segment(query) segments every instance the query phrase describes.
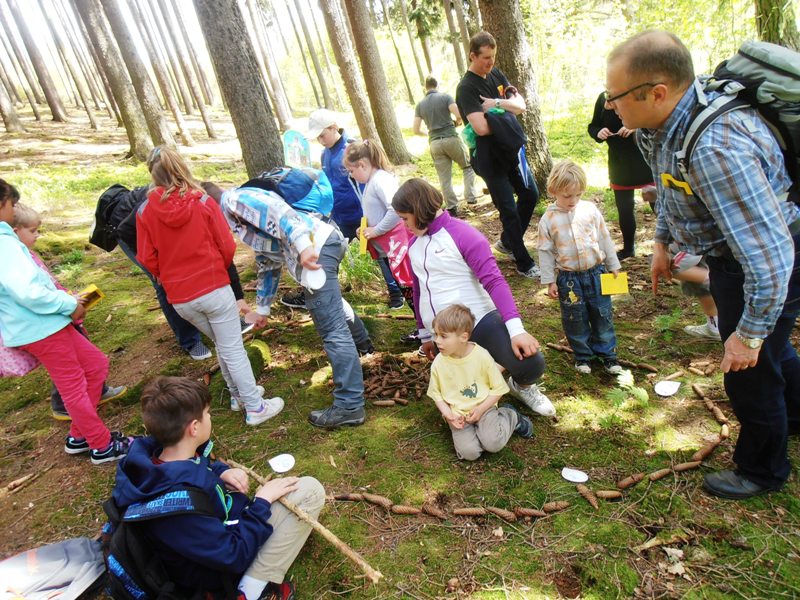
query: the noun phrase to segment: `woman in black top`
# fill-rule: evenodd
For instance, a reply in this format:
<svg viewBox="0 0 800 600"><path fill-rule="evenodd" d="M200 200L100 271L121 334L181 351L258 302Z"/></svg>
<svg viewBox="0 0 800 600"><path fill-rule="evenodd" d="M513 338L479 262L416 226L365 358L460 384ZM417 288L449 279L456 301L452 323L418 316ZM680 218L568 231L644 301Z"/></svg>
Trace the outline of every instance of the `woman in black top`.
<svg viewBox="0 0 800 600"><path fill-rule="evenodd" d="M614 192L619 218L619 223L623 238L623 250L616 252L620 260L634 256L634 242L636 227L634 208L634 189L642 189L642 197L654 208L655 194L652 170L643 158L633 136L634 130L626 129L615 112L606 108L604 93L601 93L596 102L592 120L588 127L589 135L599 143L606 142L608 147L608 164L610 187Z"/></svg>

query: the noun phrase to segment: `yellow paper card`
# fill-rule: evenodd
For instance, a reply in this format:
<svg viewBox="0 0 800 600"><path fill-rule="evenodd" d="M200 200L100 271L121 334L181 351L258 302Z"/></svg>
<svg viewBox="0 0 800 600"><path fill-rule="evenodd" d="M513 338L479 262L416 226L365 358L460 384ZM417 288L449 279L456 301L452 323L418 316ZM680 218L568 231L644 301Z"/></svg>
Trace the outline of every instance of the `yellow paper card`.
<svg viewBox="0 0 800 600"><path fill-rule="evenodd" d="M367 226L367 218L362 215L360 227L359 244L359 253L364 255L367 251L367 240L364 236L364 231Z"/></svg>
<svg viewBox="0 0 800 600"><path fill-rule="evenodd" d="M626 294L629 292L628 285L628 277L626 272L620 272L616 278L612 273L605 273L600 275L601 285L601 295L609 295Z"/></svg>
<svg viewBox="0 0 800 600"><path fill-rule="evenodd" d="M87 301L84 305L87 310L91 308L97 304L105 295L98 289L96 285L91 284L78 294L85 297Z"/></svg>

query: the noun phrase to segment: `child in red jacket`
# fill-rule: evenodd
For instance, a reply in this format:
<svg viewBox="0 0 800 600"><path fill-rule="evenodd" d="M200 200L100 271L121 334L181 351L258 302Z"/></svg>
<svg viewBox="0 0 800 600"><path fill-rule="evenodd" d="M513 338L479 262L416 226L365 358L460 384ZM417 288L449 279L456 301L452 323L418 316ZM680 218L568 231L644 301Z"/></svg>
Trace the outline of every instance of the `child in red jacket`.
<svg viewBox="0 0 800 600"><path fill-rule="evenodd" d="M279 413L285 404L281 398L264 399L264 388L257 386L242 340L239 313L227 271L235 252L235 241L217 203L206 195L177 151L166 147L157 147L151 153L147 163L155 186L137 212L137 259L164 287L168 299L180 316L194 325L215 343L221 372L230 390L232 408L245 405L247 425L258 425Z"/></svg>

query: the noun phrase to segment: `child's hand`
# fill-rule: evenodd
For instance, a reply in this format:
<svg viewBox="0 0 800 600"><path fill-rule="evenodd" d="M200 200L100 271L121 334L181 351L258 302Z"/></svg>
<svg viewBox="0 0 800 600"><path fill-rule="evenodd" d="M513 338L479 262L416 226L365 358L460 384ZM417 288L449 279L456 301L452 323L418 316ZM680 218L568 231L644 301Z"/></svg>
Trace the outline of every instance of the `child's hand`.
<svg viewBox="0 0 800 600"><path fill-rule="evenodd" d="M220 478L229 490L247 494L249 488L249 481L248 476L241 468L231 468L221 473Z"/></svg>
<svg viewBox="0 0 800 600"><path fill-rule="evenodd" d="M466 423L464 415L457 414L450 411L449 414L443 414L443 416L450 426L454 428L459 430L463 428Z"/></svg>
<svg viewBox="0 0 800 600"><path fill-rule="evenodd" d="M302 251L299 256L300 262L303 268L311 270L317 270L323 267L317 263L318 255L314 250L313 246L309 246L309 247Z"/></svg>
<svg viewBox="0 0 800 600"><path fill-rule="evenodd" d="M480 405L471 411L466 417L465 420L467 424L476 424L481 419L488 409L488 407L483 409Z"/></svg>
<svg viewBox="0 0 800 600"><path fill-rule="evenodd" d="M422 351L429 361L433 361L437 353L435 343L432 341L428 341L422 343L421 347Z"/></svg>
<svg viewBox="0 0 800 600"><path fill-rule="evenodd" d="M264 328L267 324L267 317L258 313L254 311L249 311L244 315L244 319L246 323L253 324L255 330L259 330Z"/></svg>
<svg viewBox="0 0 800 600"><path fill-rule="evenodd" d="M236 303L239 310L242 315L246 315L247 313L251 312L251 310L248 304L245 299L241 299L236 301Z"/></svg>
<svg viewBox="0 0 800 600"><path fill-rule="evenodd" d="M86 309L84 305L79 301L76 307L70 316L73 322L80 321L84 317L86 313Z"/></svg>
<svg viewBox="0 0 800 600"><path fill-rule="evenodd" d="M375 228L373 227L368 227L363 229L363 237L368 240L377 237L375 233Z"/></svg>
<svg viewBox="0 0 800 600"><path fill-rule="evenodd" d="M613 270L612 273L614 278L616 279L619 275L620 271L618 270Z"/></svg>
<svg viewBox="0 0 800 600"><path fill-rule="evenodd" d="M257 491L255 496L266 500L272 503L289 493L298 489L298 483L299 479L296 477L287 477L272 480L262 485Z"/></svg>
<svg viewBox="0 0 800 600"><path fill-rule="evenodd" d="M557 299L558 297L558 290L557 283L553 282L548 285L548 290L547 292L549 297L553 299Z"/></svg>

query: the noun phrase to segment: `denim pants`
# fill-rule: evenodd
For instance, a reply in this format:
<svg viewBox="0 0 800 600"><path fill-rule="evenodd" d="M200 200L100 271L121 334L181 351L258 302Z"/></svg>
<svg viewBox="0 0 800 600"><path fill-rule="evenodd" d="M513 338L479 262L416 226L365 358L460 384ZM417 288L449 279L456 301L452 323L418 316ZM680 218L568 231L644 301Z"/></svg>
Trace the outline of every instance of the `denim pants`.
<svg viewBox="0 0 800 600"><path fill-rule="evenodd" d="M787 299L773 331L765 340L760 350L756 366L724 375L725 389L740 425L740 430L733 459L739 473L757 484L771 488L780 488L788 478L791 468L787 453L788 433L800 431L800 360L789 340L800 306L800 236L796 236L794 268L789 282ZM719 329L723 343L734 332L744 309L744 276L740 264L732 258L707 257L710 273L710 288L719 313Z"/></svg>
<svg viewBox="0 0 800 600"><path fill-rule="evenodd" d="M239 311L234 294L230 286L226 285L186 303L177 303L173 306L180 316L191 323L215 343L220 370L232 397L237 399L249 411L258 411L262 404L262 397L257 389L254 375L242 339Z"/></svg>
<svg viewBox="0 0 800 600"><path fill-rule="evenodd" d="M317 261L325 271L326 281L322 288L315 290L305 288L306 306L311 315L317 331L323 342L323 347L331 364L334 384L333 397L333 406L347 410L357 409L364 406L364 393L363 374L354 338L362 339L368 335L361 320L353 321L353 327L364 329L363 333L351 332L346 319L338 277L339 266L346 252L347 243L338 232L333 232L322 248Z"/></svg>
<svg viewBox="0 0 800 600"><path fill-rule="evenodd" d="M524 244L523 237L530 223L531 218L539 198L538 191L534 183L533 188L526 188L518 169L514 167L509 173L484 178L493 202L499 213L503 229L500 240L504 246L512 251L517 269L523 272L527 271L535 264ZM514 196L515 192L518 198L516 202Z"/></svg>
<svg viewBox="0 0 800 600"><path fill-rule="evenodd" d="M612 304L610 296L601 294L600 275L606 272L605 266L601 264L587 270L575 272L559 271L557 278L558 292L564 331L575 354L575 360L580 362L589 361L594 355L605 361L616 360L616 340L612 315Z"/></svg>
<svg viewBox="0 0 800 600"><path fill-rule="evenodd" d="M200 334L196 327L181 317L167 299L165 290L147 270L140 264L136 258L136 251L119 239L118 244L126 256L145 273L150 280L156 292L157 299L162 311L180 346L187 351L200 341Z"/></svg>

